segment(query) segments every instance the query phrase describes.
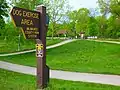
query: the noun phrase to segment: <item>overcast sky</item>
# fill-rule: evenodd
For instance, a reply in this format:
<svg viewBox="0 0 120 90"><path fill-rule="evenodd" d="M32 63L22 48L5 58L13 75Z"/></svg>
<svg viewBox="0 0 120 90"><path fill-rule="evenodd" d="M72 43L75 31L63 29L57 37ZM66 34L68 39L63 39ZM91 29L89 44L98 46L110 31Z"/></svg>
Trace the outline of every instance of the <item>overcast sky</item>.
<svg viewBox="0 0 120 90"><path fill-rule="evenodd" d="M93 8L97 7L97 3L95 3L99 0L69 0L70 5L73 7L73 10L78 10L80 8L84 7L90 9L88 8Z"/></svg>

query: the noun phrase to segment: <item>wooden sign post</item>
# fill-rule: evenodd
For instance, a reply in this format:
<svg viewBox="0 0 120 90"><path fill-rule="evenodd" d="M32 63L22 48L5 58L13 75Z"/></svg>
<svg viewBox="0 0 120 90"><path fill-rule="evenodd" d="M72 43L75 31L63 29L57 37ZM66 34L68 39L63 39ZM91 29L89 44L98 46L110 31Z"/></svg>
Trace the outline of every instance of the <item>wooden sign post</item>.
<svg viewBox="0 0 120 90"><path fill-rule="evenodd" d="M37 84L38 88L45 88L47 85L49 81L49 69L47 65L46 64L46 34L47 30L46 21L46 7L40 5L40 6L37 7L36 10L41 13L40 16L41 17L40 20L40 30L41 28L40 35L40 39L36 39L37 46L38 45L42 45L43 47L43 51L41 48L41 53L42 51L41 55L43 56L37 57L38 60L37 61L38 66L37 64L37 79L38 77L37 81L38 80L37 82L38 86Z"/></svg>
<svg viewBox="0 0 120 90"><path fill-rule="evenodd" d="M10 13L12 19L15 25L15 26L23 28L22 29L23 34L26 39L36 39L36 49L37 65L37 89L43 89L48 86L47 85L49 81L49 68L46 64L46 34L47 30L45 29L47 29L46 22L46 7L42 6L38 6L36 9L36 11L33 11L21 8L15 7L14 6Z"/></svg>

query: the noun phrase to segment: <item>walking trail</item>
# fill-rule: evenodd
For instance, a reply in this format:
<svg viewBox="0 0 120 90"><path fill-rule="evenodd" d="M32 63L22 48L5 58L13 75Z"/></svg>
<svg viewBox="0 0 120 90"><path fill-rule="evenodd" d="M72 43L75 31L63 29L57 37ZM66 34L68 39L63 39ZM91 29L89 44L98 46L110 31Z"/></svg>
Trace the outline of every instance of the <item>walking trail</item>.
<svg viewBox="0 0 120 90"><path fill-rule="evenodd" d="M113 85L120 86L120 76L116 75L110 75L98 74L82 73L73 72L65 71L54 70L50 70L50 78L60 79L67 80L77 81L90 82L95 83L108 84ZM26 74L35 75L36 75L36 68L34 67L25 66L21 65L14 64L2 61L0 61L0 68L8 70L17 72Z"/></svg>
<svg viewBox="0 0 120 90"><path fill-rule="evenodd" d="M68 43L78 40L81 40L79 39L70 39L65 41L64 41L54 45L48 46L47 45L46 49L49 49L57 47L65 44ZM0 54L0 56L9 56L21 54L33 52L35 52L35 48L34 50L31 50L18 52L5 54ZM120 42L111 41L107 41L95 40L91 40L87 39L90 41L102 42L111 43L120 44Z"/></svg>
<svg viewBox="0 0 120 90"><path fill-rule="evenodd" d="M116 44L120 44L120 42L114 41L108 41L96 40L92 40L88 39L86 40L93 41L100 42L111 43Z"/></svg>
<svg viewBox="0 0 120 90"><path fill-rule="evenodd" d="M49 49L54 48L65 44L78 40L76 39L68 39L70 40L66 40L57 44L56 44L46 47L46 49ZM0 56L9 56L21 54L33 52L37 51L34 49L35 50L31 50L18 52L5 54L0 54Z"/></svg>
<svg viewBox="0 0 120 90"><path fill-rule="evenodd" d="M120 86L120 76L118 75L112 75L98 74L84 73L72 72L66 71L54 70L50 70L50 78L53 78L67 80L77 81L90 82L95 83L108 84L113 85ZM31 75L36 75L36 68L34 67L25 66L16 64L8 63L9 62L0 61L0 68L8 70L17 72ZM30 50L28 51L21 52L6 54L1 54L0 56L5 56L14 55L26 53L30 52L34 52L36 50ZM74 41L75 40L68 40L63 42L62 42L58 44L53 45L46 48L48 49L63 45L64 44ZM113 43L120 44L120 42L106 41L99 41L97 42L102 42Z"/></svg>

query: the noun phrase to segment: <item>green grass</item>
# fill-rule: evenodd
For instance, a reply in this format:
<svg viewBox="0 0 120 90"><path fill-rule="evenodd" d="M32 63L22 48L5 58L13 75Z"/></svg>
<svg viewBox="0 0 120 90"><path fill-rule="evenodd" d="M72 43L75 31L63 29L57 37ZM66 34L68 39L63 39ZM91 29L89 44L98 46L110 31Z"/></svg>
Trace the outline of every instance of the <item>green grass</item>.
<svg viewBox="0 0 120 90"><path fill-rule="evenodd" d="M13 40L8 41L6 40L0 40L0 53L4 53L17 52L18 50L18 42L17 41L13 39ZM35 47L35 42L34 41L30 41L26 40L26 42L22 41L20 44L20 51L34 49Z"/></svg>
<svg viewBox="0 0 120 90"><path fill-rule="evenodd" d="M0 53L4 53L17 52L18 50L18 40L14 38L12 39L14 40L0 40ZM20 47L20 51L28 50L36 48L35 47L35 41L33 40L29 40L25 39L27 40L21 40ZM47 40L46 44L47 46L55 44L61 42L62 40L57 39L53 40L49 40L51 39Z"/></svg>
<svg viewBox="0 0 120 90"><path fill-rule="evenodd" d="M65 40L57 39L47 39L46 45L48 46L59 43L62 41L63 41Z"/></svg>
<svg viewBox="0 0 120 90"><path fill-rule="evenodd" d="M11 72L6 70L0 69L0 90L36 90L36 80L35 76L32 76L18 73L14 72ZM44 89L47 90L120 90L120 87L118 86L107 85L97 84L90 83L78 82L68 81L64 80L50 79L50 84L49 82L48 88Z"/></svg>
<svg viewBox="0 0 120 90"><path fill-rule="evenodd" d="M113 74L120 74L119 69L120 71L120 45L116 44L104 43L92 41L79 40L71 43L66 44L62 46L47 50L47 62L48 66L52 69L62 70L71 71L81 72L96 73ZM0 57L0 60L6 61L19 64L31 66L36 66L36 60L35 53L27 53L27 54L11 56L4 57Z"/></svg>

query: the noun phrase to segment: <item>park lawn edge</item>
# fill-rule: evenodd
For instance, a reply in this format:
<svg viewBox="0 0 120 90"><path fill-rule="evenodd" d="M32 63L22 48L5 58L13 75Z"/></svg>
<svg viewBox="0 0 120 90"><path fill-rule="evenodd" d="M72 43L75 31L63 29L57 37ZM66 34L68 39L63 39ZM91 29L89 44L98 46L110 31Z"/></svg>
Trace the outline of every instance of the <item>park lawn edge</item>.
<svg viewBox="0 0 120 90"><path fill-rule="evenodd" d="M33 48L28 49L28 48L20 50L21 51L14 50L16 51L4 52L0 52L0 54L4 54L17 53L27 51L31 50L35 50L35 47ZM55 39L55 40L58 40L55 42L51 42L54 41L54 39L52 39L50 39L52 40L47 43L46 41L46 47L49 46L54 45L63 41L65 41L60 39ZM36 45L34 42L34 47Z"/></svg>
<svg viewBox="0 0 120 90"><path fill-rule="evenodd" d="M49 67L51 67L52 70L60 70L67 71L78 72L87 73L85 72L89 73L100 74L107 74L116 75L120 75L119 73L113 71L113 72L104 71L104 70L99 72L98 70L97 72L91 71L84 71L80 70L82 71L76 70L74 68L74 71L71 67L71 69L67 68L55 67L50 66L49 63L47 63ZM16 62L9 60L12 58L9 58L5 60L5 61L14 63ZM36 67L36 63L34 66L33 64L29 65L30 64L25 63L26 66L29 66ZM113 44L111 44L107 43L107 44L111 45L115 45ZM30 56L32 54L36 55L33 53L30 54L29 52ZM20 63L19 63L17 64L24 65ZM55 50L53 49L55 48L51 49L49 50ZM3 60L4 62L4 59L4 58L0 60ZM61 46L62 47L65 47L63 46L65 45ZM118 46L117 43L116 45ZM56 47L59 48L60 48L60 47ZM23 56L25 55L24 53ZM98 41L97 43L99 43ZM91 41L90 40L90 42L91 42ZM13 57L14 57L14 56L13 55ZM47 60L47 62L48 62L48 61ZM81 68L80 67L80 69L81 69ZM116 70L115 69L115 71L116 71Z"/></svg>
<svg viewBox="0 0 120 90"><path fill-rule="evenodd" d="M120 86L109 85L107 84L91 83L78 81L62 80L58 79L51 78L53 79L50 79L50 84L49 82L48 88L44 89L47 90L71 90L69 89L75 90L79 90L79 88L87 88L89 88L84 90L119 90L120 88ZM0 69L1 70L0 72L2 72L2 75L1 73L0 75L4 76L3 77L3 78L1 78L0 78L2 83L1 84L2 86L0 86L1 87L4 87L5 88L5 86L6 85L2 85L4 82L8 83L11 84L7 86L10 88L12 89L10 90L19 90L20 87L21 88L23 89L21 90L26 90L25 88L30 88L28 89L27 90L35 90L36 86L36 81L35 76L24 74L16 72L6 70L2 69ZM2 90L7 90L9 89L4 89L2 88ZM12 81L7 81L7 79L10 80ZM10 76L6 76L6 74L8 75ZM14 85L14 87L10 87L12 86ZM3 79L4 77L5 80L5 81ZM34 81L31 81L32 79ZM15 89L15 88L19 88L17 89ZM29 80L30 78L31 80ZM80 89L82 90L84 89ZM26 85L28 86L25 86ZM59 89L56 89L57 88ZM93 88L95 89L92 89Z"/></svg>

